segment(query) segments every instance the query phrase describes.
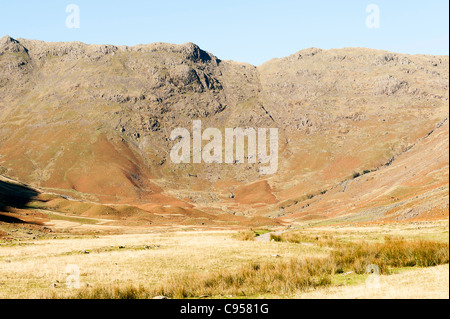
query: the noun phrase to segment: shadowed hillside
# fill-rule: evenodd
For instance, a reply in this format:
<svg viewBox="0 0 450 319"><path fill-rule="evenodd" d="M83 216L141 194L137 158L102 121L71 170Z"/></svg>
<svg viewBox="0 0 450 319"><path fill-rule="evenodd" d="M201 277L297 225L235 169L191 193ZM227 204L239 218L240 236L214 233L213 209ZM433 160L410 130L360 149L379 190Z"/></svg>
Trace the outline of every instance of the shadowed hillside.
<svg viewBox="0 0 450 319"><path fill-rule="evenodd" d="M38 192L28 187L16 184L9 183L4 181L0 180L0 212L4 212L11 208L16 208L21 209L26 207L26 204L33 200L36 195L37 197Z"/></svg>
<svg viewBox="0 0 450 319"><path fill-rule="evenodd" d="M12 239L11 234L15 234L14 237L20 237L24 234L29 237L35 234L43 234L42 221L47 220L45 215L29 211L27 206L30 202L34 201L39 194L37 191L31 188L6 179L0 175L0 239Z"/></svg>

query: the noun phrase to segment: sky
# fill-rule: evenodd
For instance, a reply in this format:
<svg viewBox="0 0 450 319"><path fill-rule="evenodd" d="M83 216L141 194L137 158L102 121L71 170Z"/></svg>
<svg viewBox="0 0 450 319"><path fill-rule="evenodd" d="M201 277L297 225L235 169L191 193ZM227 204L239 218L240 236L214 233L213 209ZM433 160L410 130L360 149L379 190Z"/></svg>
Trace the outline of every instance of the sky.
<svg viewBox="0 0 450 319"><path fill-rule="evenodd" d="M131 45L164 42L180 44L191 41L223 60L232 60L259 65L273 58L284 57L306 48L313 47L325 49L349 47L364 47L411 54L449 55L449 2L445 0L394 0L308 0L229 0L225 1L207 0L171 0L161 1L125 0L39 0L0 0L0 36L9 35L14 38L22 38L56 42L80 41L91 44ZM78 21L74 17L75 11L66 12L67 6L75 4L79 10Z"/></svg>

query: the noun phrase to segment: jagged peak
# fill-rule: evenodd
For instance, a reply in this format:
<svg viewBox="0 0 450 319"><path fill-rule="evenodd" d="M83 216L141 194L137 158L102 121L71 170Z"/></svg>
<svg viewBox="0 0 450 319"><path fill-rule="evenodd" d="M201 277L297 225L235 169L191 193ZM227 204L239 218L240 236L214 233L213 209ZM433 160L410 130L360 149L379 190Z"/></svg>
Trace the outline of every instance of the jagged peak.
<svg viewBox="0 0 450 319"><path fill-rule="evenodd" d="M182 44L186 49L189 56L188 57L196 61L200 61L205 62L213 60L218 60L217 58L208 52L207 52L203 50L197 45L196 44L191 42L187 42L187 43Z"/></svg>
<svg viewBox="0 0 450 319"><path fill-rule="evenodd" d="M0 52L3 52L8 51L14 53L23 52L27 52L27 49L17 40L8 35L6 35L1 38L0 39Z"/></svg>
<svg viewBox="0 0 450 319"><path fill-rule="evenodd" d="M11 37L12 36L6 35L1 38L0 39L0 45L6 45L10 43L18 43L18 41Z"/></svg>
<svg viewBox="0 0 450 319"><path fill-rule="evenodd" d="M214 62L219 64L220 60L212 54L208 52L203 50L196 44L191 42L187 42L182 44L175 44L160 42L143 45L138 45L129 47L125 47L126 50L135 51L149 51L153 52L158 51L164 51L183 55L186 59L197 62Z"/></svg>

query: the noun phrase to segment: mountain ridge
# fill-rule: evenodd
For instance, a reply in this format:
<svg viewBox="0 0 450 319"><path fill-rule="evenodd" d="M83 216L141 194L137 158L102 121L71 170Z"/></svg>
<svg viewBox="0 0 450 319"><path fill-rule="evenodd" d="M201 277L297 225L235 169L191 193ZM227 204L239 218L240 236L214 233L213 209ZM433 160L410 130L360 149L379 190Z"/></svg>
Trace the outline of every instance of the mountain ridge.
<svg viewBox="0 0 450 319"><path fill-rule="evenodd" d="M48 41L20 38L14 38L8 35L5 35L0 38L0 45L5 45L9 43L16 43L21 45L26 43L34 45L38 44L43 45L60 46L64 47L73 45L74 46L81 46L99 50L107 53L109 49L126 51L131 50L141 51L145 49L156 50L161 47L165 47L169 50L179 47L181 49L185 48L195 53L194 56L207 55L210 57L206 60L215 59L218 61L225 61L234 62L240 64L244 64L255 67L259 67L272 61L288 59L292 57L305 56L313 56L312 52L346 51L349 50L359 50L389 54L406 56L429 57L448 57L448 55L418 54L402 53L380 49L373 49L362 47L348 47L324 49L313 47L305 48L283 57L274 57L258 65L253 64L248 62L236 61L229 59L221 59L209 52L203 49L198 45L192 42L187 42L179 44L174 44L166 42L153 42L145 44L127 45L101 44L90 44L79 41L69 41L71 42L58 41L46 42Z"/></svg>
<svg viewBox="0 0 450 319"><path fill-rule="evenodd" d="M251 216L286 216L283 203L310 197L338 185L352 176L381 166L419 141L448 116L448 56L409 55L362 48L349 48L325 50L314 48L305 49L283 58L273 59L259 66L226 60L221 60L192 43L177 45L158 43L131 47L74 43L49 43L35 40L13 39L5 35L0 42L0 171L33 186L106 204L131 204L146 207L171 206L173 211L192 207L209 213L240 214ZM227 167L216 165L173 165L167 153L173 144L169 138L171 130L177 127L191 128L194 119L201 119L205 127L225 128L230 127L278 128L280 132L280 168L276 176L259 177L257 165L244 164ZM315 216L319 214L296 208L287 215Z"/></svg>

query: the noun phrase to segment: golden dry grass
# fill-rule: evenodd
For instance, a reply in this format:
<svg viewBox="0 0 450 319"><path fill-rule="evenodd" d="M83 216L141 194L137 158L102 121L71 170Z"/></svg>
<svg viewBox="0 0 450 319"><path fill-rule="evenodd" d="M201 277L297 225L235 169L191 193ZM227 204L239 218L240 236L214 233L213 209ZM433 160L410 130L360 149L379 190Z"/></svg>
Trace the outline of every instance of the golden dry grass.
<svg viewBox="0 0 450 319"><path fill-rule="evenodd" d="M401 273L382 277L388 287L395 286L399 279L402 284L390 293L394 297L410 296L415 297L439 296L444 298L448 293L443 288L448 287L448 278L442 282L441 266L430 268L417 267L448 262L448 221L429 224L398 224L387 227L380 226L345 228L341 227L313 228L303 231L283 234L281 240L288 238L293 242L265 242L245 240L247 236L236 237L236 231L172 232L101 236L85 236L61 239L50 239L12 244L4 243L0 245L0 298L147 298L162 294L175 298L198 297L205 295L216 298L238 297L305 298L317 296L321 298L332 297L338 289L341 295L349 298L372 297L366 294L357 295L356 287L362 287L366 278L365 267L368 262L379 264L382 272L399 267L417 266ZM66 267L71 264L77 265L81 273L81 289L67 289L65 282L67 276ZM440 275L434 279L432 275L417 276L404 274L424 271L428 272L438 271ZM411 289L416 285L423 287L422 294L412 294L401 289ZM401 234L406 240L385 240L386 235L396 236ZM435 243L430 246L428 240L432 232ZM351 271L356 273L348 275L344 273ZM427 241L421 240L422 235Z"/></svg>
<svg viewBox="0 0 450 319"><path fill-rule="evenodd" d="M264 262L271 259L276 254L289 258L300 256L310 257L324 254L320 248L312 247L303 247L293 244L277 244L253 242L244 242L233 238L234 232L227 231L223 232L188 232L135 235L122 235L95 237L86 237L67 239L26 242L21 245L8 245L0 246L0 298L35 298L51 296L55 291L62 297L72 295L74 292L65 288L66 266L72 264L78 265L81 272L81 283L93 287L116 285L125 287L131 284L138 284L149 287L165 282L174 276L189 273L204 273L235 269L250 262ZM55 283L59 288L50 287Z"/></svg>

